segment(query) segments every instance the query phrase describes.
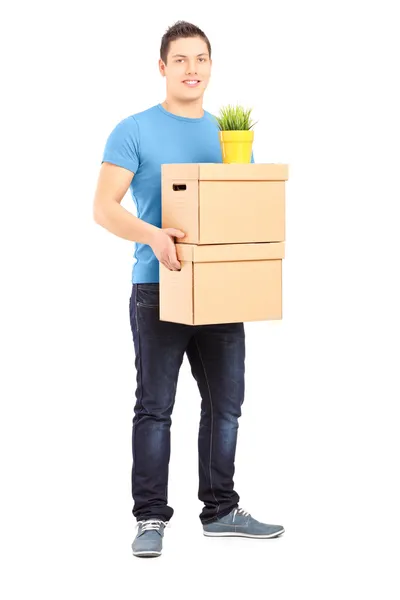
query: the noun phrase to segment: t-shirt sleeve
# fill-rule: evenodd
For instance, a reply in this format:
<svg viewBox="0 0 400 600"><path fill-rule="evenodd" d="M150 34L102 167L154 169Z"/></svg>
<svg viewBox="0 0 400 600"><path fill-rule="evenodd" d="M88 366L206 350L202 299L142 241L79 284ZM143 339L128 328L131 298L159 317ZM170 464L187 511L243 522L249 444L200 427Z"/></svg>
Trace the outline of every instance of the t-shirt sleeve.
<svg viewBox="0 0 400 600"><path fill-rule="evenodd" d="M137 122L135 118L131 116L119 122L111 132L107 138L103 154L102 162L108 162L124 168L136 173L140 162L139 151L139 130Z"/></svg>

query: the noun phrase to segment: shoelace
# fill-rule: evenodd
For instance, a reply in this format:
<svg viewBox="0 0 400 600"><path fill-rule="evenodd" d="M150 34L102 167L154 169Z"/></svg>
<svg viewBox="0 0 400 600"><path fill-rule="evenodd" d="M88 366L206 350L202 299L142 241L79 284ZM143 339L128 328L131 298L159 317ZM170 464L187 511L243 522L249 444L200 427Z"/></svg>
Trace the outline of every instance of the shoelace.
<svg viewBox="0 0 400 600"><path fill-rule="evenodd" d="M233 521L235 520L236 514L238 514L242 516L250 516L250 513L241 508L235 508L234 511L233 517Z"/></svg>
<svg viewBox="0 0 400 600"><path fill-rule="evenodd" d="M147 519L149 520L145 520L139 521L137 522L137 526L138 528L141 524L143 526L141 531L154 530L159 530L162 524L166 527L168 526L168 521L164 521L156 519Z"/></svg>

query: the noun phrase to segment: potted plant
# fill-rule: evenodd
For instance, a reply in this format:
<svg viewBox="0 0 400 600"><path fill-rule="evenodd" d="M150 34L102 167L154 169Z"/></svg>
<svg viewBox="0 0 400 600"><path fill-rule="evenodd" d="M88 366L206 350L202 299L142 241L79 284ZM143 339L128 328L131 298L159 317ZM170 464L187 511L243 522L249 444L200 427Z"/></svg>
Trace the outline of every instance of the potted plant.
<svg viewBox="0 0 400 600"><path fill-rule="evenodd" d="M220 115L216 117L219 128L219 138L221 147L223 163L251 163L252 148L254 137L254 132L250 129L256 124L251 121L250 115L253 109L246 109L239 105L235 106L228 105L220 109Z"/></svg>

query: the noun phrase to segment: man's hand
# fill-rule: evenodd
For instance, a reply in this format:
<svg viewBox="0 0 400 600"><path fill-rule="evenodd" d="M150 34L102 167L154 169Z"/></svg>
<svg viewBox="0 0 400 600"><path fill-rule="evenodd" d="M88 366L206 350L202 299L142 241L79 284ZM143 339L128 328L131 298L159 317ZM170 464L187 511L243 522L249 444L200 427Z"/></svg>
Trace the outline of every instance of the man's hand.
<svg viewBox="0 0 400 600"><path fill-rule="evenodd" d="M179 271L181 268L180 262L178 261L175 247L174 238L183 238L186 234L177 229L171 228L167 228L163 229L160 229L156 232L150 245L155 255L159 261L161 263L171 271Z"/></svg>

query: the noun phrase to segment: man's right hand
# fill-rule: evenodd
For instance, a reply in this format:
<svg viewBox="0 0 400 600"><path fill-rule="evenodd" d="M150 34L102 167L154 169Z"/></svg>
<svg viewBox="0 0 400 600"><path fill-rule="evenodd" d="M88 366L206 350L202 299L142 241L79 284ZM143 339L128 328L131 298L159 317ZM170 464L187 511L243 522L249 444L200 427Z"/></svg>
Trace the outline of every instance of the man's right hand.
<svg viewBox="0 0 400 600"><path fill-rule="evenodd" d="M153 240L150 245L155 255L159 261L161 263L171 271L178 271L182 268L177 258L176 249L174 241L174 238L183 238L186 234L177 229L171 228L167 228L163 229L159 229L155 234Z"/></svg>

